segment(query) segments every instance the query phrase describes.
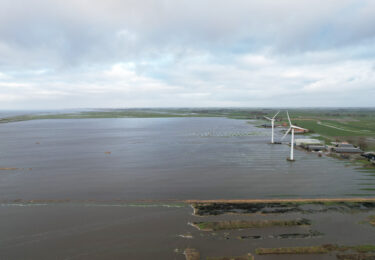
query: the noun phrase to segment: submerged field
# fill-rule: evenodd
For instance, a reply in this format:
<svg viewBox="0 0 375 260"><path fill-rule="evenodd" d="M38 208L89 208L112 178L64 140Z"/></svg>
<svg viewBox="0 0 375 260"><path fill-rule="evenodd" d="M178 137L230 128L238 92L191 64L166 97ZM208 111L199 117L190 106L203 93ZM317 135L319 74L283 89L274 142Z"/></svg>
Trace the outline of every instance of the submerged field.
<svg viewBox="0 0 375 260"><path fill-rule="evenodd" d="M245 120L237 120L222 118L111 118L109 119L94 119L36 120L10 123L2 125L0 133L3 137L0 141L0 145L7 148L0 151L1 168L8 169L0 172L0 194L2 199L43 199L91 199L98 200L125 199L132 200L205 199L294 198L375 196L375 172L371 169L362 169L339 160L301 151L295 151L296 161L292 164L286 161L290 148L285 145L269 145L269 129L259 128ZM276 132L276 136L281 136L282 132Z"/></svg>
<svg viewBox="0 0 375 260"><path fill-rule="evenodd" d="M304 203L300 201L269 204L274 200L334 198L346 199L375 198L375 170L363 168L335 159L297 150L294 164L286 161L289 151L288 145L269 145L269 129L255 127L258 122L217 117L194 118L194 117L162 118L129 118L51 119L20 121L1 125L0 174L0 259L47 259L52 254L57 259L185 259L184 251L188 248L196 250L187 252L204 259L299 259L292 256L256 254L256 249L324 246L328 244L350 247L372 245L375 240L372 223L374 214L371 201L358 202L348 201L323 201L319 203ZM339 255L360 254L349 250L344 252L321 254L316 258L307 255L305 259L334 259ZM242 200L243 204L221 204L222 200ZM247 199L262 199L262 203L249 205ZM205 200L200 208L192 201ZM284 133L275 131L278 138ZM213 207L208 200L217 202ZM201 225L202 231L193 225ZM369 255L373 252L360 253Z"/></svg>
<svg viewBox="0 0 375 260"><path fill-rule="evenodd" d="M248 200L230 201L226 200L206 201L191 201L195 215L202 221L194 224L202 232L210 232L216 238L218 247L226 246L219 240L228 240L239 239L238 245L247 245L248 249L243 248L237 251L237 255L241 253L245 257L251 256L257 259L373 259L375 255L375 247L372 224L373 217L372 213L375 209L375 199L335 199L291 200ZM305 219L289 220L301 216ZM203 222L202 219L210 219L210 222ZM222 257L222 259L233 259L230 257Z"/></svg>
<svg viewBox="0 0 375 260"><path fill-rule="evenodd" d="M176 204L167 202L124 202L118 201L102 202L62 201L58 202L48 201L23 202L19 201L0 203L1 248L0 255L1 259L49 259L52 254L55 259L121 259L147 259L151 257L159 259L195 260L208 259L267 259L272 260L289 259L372 259L375 255L375 229L370 222L375 212L374 207L364 207L366 201L357 202L352 201L352 207L358 209L352 212L336 210L342 207L341 202L337 200L321 204L321 211L254 214L233 213L225 210L229 208L226 202L215 202L216 206L224 209L221 215L209 215L199 216L193 214L188 202L180 201ZM190 223L258 223L257 225L243 226L231 225L229 229L198 229ZM229 207L235 211L237 205L250 207L252 203L233 204ZM304 208L315 208L317 204L305 202ZM309 220L303 220L292 221L303 217ZM266 209L270 202L263 202Z"/></svg>

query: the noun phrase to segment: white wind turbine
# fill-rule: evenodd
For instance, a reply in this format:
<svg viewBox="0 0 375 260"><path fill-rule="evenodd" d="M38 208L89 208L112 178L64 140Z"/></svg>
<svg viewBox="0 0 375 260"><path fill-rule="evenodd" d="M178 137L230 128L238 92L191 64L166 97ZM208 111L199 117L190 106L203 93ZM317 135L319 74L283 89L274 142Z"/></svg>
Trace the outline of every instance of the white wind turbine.
<svg viewBox="0 0 375 260"><path fill-rule="evenodd" d="M278 115L280 111L279 111L271 118L264 116L265 118L271 121L272 129L271 140L271 144L274 144L274 124L276 116Z"/></svg>
<svg viewBox="0 0 375 260"><path fill-rule="evenodd" d="M290 127L289 128L285 134L282 138L281 140L284 139L287 134L291 131L291 146L290 157L286 159L288 160L291 161L294 161L294 130L297 129L304 130L308 130L294 125L292 124L287 110L287 115Z"/></svg>

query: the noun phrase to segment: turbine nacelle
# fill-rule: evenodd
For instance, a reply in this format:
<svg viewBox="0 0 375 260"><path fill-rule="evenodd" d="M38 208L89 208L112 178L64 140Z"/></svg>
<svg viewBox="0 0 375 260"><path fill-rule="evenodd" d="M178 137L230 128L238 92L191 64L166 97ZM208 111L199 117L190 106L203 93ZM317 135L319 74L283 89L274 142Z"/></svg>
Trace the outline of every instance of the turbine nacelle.
<svg viewBox="0 0 375 260"><path fill-rule="evenodd" d="M272 118L270 118L266 116L263 117L267 119L267 120L274 121L276 117L280 112L279 110Z"/></svg>
<svg viewBox="0 0 375 260"><path fill-rule="evenodd" d="M289 128L282 138L280 139L283 140L288 133L293 129L304 130L302 131L307 131L307 129L293 125L291 122L288 111L287 112L287 116L289 123L290 127Z"/></svg>
<svg viewBox="0 0 375 260"><path fill-rule="evenodd" d="M271 121L275 119L271 118L265 116L263 117Z"/></svg>

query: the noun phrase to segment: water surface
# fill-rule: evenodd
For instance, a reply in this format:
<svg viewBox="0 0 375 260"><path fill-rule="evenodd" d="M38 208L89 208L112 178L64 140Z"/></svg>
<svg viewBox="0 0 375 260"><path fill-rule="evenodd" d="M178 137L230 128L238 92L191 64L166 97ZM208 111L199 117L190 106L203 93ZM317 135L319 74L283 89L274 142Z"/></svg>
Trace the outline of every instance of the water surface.
<svg viewBox="0 0 375 260"><path fill-rule="evenodd" d="M182 253L185 248L193 247L200 251L204 260L206 256L220 256L243 255L260 247L317 245L327 243L354 244L368 244L374 241L374 233L368 225L360 224L372 213L350 214L328 213L302 215L292 214L277 216L246 216L226 215L214 217L202 217L192 216L192 210L188 205L175 200L196 199L285 198L302 197L341 197L363 194L371 197L371 193L360 188L371 188L374 178L372 171L358 169L342 161L302 151L295 151L296 162L285 161L290 149L287 145L269 145L270 129L258 128L246 121L221 118L191 118L133 119L106 119L38 120L4 124L0 125L0 167L14 167L18 170L0 170L0 259L184 259ZM296 218L307 217L313 221L312 229L324 233L321 238L301 239L276 239L275 235L287 233L305 233L310 231L303 227L291 229L273 228L224 232L202 232L189 225L191 221L212 221L234 219ZM257 256L256 259L300 259L299 256ZM262 240L237 240L238 235L262 235ZM319 259L336 259L335 255L319 255ZM316 256L304 256L304 259L318 259ZM277 129L276 135L279 139L282 134Z"/></svg>
<svg viewBox="0 0 375 260"><path fill-rule="evenodd" d="M325 157L320 158L315 154L295 150L295 163L286 161L290 148L286 145L268 145L270 129L257 128L243 120L235 120L223 118L130 118L128 119L92 119L40 120L3 124L0 128L0 167L18 167L17 171L0 171L0 196L1 200L32 199L111 200L116 199L127 200L212 199L292 197L341 197L359 193L370 197L372 192L361 190L364 177L369 184L374 179L371 172L357 170L352 166L335 159ZM281 137L278 129L276 135Z"/></svg>

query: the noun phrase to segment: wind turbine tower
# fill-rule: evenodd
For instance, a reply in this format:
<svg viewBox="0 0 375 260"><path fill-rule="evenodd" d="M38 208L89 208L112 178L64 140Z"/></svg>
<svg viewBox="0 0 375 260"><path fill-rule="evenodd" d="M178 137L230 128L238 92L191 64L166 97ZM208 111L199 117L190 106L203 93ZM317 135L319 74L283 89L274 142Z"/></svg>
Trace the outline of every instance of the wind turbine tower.
<svg viewBox="0 0 375 260"><path fill-rule="evenodd" d="M287 115L290 127L289 128L285 134L282 138L283 140L287 134L291 131L291 144L290 157L286 159L288 160L291 161L294 161L294 130L297 129L303 130L307 130L307 129L296 126L292 124L290 119L288 111L287 110Z"/></svg>
<svg viewBox="0 0 375 260"><path fill-rule="evenodd" d="M279 111L271 118L264 116L266 119L271 121L272 132L271 137L271 144L274 144L274 124L276 116L278 115L280 111Z"/></svg>

